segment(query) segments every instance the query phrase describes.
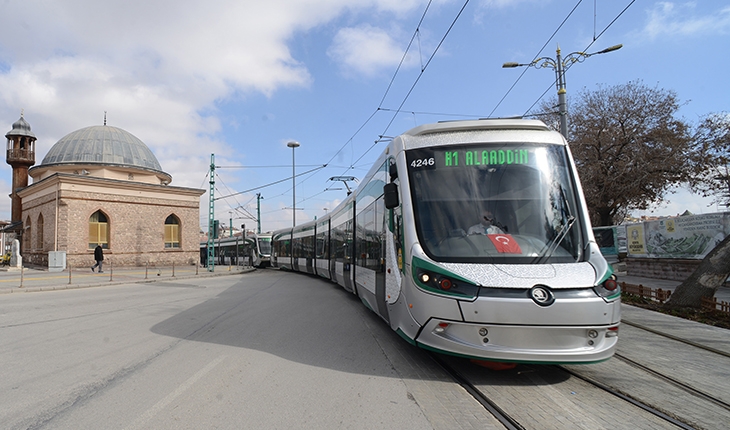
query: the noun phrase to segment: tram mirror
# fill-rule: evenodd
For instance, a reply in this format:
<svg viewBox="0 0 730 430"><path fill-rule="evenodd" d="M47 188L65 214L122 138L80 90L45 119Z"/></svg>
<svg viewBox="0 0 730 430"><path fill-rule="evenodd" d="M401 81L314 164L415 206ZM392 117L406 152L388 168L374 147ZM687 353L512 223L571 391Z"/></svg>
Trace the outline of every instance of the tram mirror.
<svg viewBox="0 0 730 430"><path fill-rule="evenodd" d="M393 164L389 164L389 168L390 180L392 181L398 178L398 174L397 167L395 163L391 163Z"/></svg>
<svg viewBox="0 0 730 430"><path fill-rule="evenodd" d="M386 209L391 209L395 208L399 205L398 188L396 184L392 182L384 185L384 201Z"/></svg>

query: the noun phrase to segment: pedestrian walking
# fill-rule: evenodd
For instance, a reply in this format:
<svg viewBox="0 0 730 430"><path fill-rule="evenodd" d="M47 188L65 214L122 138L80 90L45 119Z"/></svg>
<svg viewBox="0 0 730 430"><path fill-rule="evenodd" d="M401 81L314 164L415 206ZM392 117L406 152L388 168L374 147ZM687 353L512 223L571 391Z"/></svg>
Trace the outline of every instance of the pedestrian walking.
<svg viewBox="0 0 730 430"><path fill-rule="evenodd" d="M98 271L99 273L103 273L102 267L102 263L104 259L103 253L103 249L99 243L94 250L94 258L96 262L96 264L95 265L91 267L92 272L94 272L96 267L98 267Z"/></svg>

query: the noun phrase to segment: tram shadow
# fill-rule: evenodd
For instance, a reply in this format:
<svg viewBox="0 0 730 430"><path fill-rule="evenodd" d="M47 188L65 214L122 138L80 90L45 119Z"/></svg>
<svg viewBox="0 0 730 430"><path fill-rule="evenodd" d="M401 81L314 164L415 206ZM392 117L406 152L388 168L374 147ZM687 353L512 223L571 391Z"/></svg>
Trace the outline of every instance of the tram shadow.
<svg viewBox="0 0 730 430"><path fill-rule="evenodd" d="M557 385L570 379L570 374L560 369L559 365L546 364L542 365L529 363L519 364L512 368L499 369L498 365L496 369L489 367L490 362L484 362L451 356L442 355L438 359L451 369L457 369L461 375L475 385L506 386L518 387L523 386L540 386Z"/></svg>
<svg viewBox="0 0 730 430"><path fill-rule="evenodd" d="M212 343L250 350L255 350L307 365L345 372L392 377L399 376L427 380L445 380L445 374L430 352L412 345L397 335L386 322L363 305L359 298L331 282L318 277L275 270L262 270L243 276L240 281L214 298L185 310L153 326L150 331L157 334L197 342ZM543 385L556 384L565 380L567 375L548 365L520 364L509 370L491 370L469 360L447 355L435 354L442 363L467 376L469 380L494 385Z"/></svg>
<svg viewBox="0 0 730 430"><path fill-rule="evenodd" d="M364 306L359 298L333 283L318 277L273 270L262 270L243 276L240 281L215 297L181 312L151 327L153 333L195 342L213 343L249 350L255 350L307 365L345 372L391 377L397 373L386 355L394 354L412 359L426 352L407 343L391 330L387 323Z"/></svg>

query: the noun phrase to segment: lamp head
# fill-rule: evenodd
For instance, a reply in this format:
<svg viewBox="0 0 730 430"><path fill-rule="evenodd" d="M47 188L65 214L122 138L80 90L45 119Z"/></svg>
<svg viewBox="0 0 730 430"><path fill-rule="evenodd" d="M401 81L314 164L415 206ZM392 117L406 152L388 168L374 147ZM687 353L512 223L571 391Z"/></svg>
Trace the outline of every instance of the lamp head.
<svg viewBox="0 0 730 430"><path fill-rule="evenodd" d="M622 48L623 45L622 44L619 44L612 46L601 51L598 53L606 53L610 52L615 51Z"/></svg>
<svg viewBox="0 0 730 430"><path fill-rule="evenodd" d="M296 141L289 141L287 144L287 146L291 148L295 148L300 146L300 143Z"/></svg>

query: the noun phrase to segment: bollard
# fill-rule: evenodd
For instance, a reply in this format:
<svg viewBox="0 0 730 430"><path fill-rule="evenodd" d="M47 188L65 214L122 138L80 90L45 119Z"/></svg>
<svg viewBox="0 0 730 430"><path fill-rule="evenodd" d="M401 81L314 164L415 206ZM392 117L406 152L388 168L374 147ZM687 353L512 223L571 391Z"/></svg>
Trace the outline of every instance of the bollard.
<svg viewBox="0 0 730 430"><path fill-rule="evenodd" d="M112 282L113 278L113 265L112 260L109 260L109 264L110 268L109 272L110 274L109 281Z"/></svg>
<svg viewBox="0 0 730 430"><path fill-rule="evenodd" d="M145 279L148 279L148 270L149 262L146 262L145 271Z"/></svg>
<svg viewBox="0 0 730 430"><path fill-rule="evenodd" d="M69 276L68 284L71 285L72 281L72 272L70 264L68 264L68 268Z"/></svg>
<svg viewBox="0 0 730 430"><path fill-rule="evenodd" d="M175 277L175 264L173 261L172 266L172 277Z"/></svg>
<svg viewBox="0 0 730 430"><path fill-rule="evenodd" d="M199 264L196 264L196 270L195 274L198 275L199 273Z"/></svg>
<svg viewBox="0 0 730 430"><path fill-rule="evenodd" d="M20 269L21 273L20 280L20 284L19 288L23 288L24 287L23 283L24 277L24 270L22 262L21 261Z"/></svg>

